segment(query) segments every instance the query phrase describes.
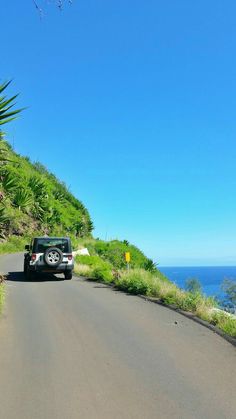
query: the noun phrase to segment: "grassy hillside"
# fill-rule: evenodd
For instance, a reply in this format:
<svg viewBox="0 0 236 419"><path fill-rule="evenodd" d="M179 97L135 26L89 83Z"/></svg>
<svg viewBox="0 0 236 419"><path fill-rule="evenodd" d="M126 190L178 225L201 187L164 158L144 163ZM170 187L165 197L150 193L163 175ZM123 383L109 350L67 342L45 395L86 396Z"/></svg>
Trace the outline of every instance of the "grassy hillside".
<svg viewBox="0 0 236 419"><path fill-rule="evenodd" d="M84 247L88 248L89 252L92 256L96 255L100 257L108 262L112 265L114 269L122 269L126 267L126 264L124 256L125 252L130 252L131 255L130 268L142 268L151 271L155 271L156 269L155 265L152 260L147 258L142 251L135 246L131 244L126 240L122 241L117 240L105 241L97 239L89 238L84 238L76 240L77 247L80 248Z"/></svg>
<svg viewBox="0 0 236 419"><path fill-rule="evenodd" d="M104 241L90 237L91 238L83 238L75 240L75 248L87 248L89 252L90 256L82 255L76 255L76 271L81 275L96 279L101 279L109 282L111 280L118 275L120 271L126 269L125 253L129 252L131 256L131 260L129 265L130 269L139 268L156 274L158 271L153 261L145 256L142 251L135 246L131 244L126 240L122 241L116 240L108 241Z"/></svg>
<svg viewBox="0 0 236 419"><path fill-rule="evenodd" d="M49 234L60 235L64 234L71 235L78 237L88 236L94 228L88 212L84 205L69 192L65 184L59 180L42 165L38 162L34 163L30 162L29 158L20 156L13 151L8 143L4 142L5 155L5 160L0 166L0 232L1 238L7 238L11 236L29 236L33 234Z"/></svg>

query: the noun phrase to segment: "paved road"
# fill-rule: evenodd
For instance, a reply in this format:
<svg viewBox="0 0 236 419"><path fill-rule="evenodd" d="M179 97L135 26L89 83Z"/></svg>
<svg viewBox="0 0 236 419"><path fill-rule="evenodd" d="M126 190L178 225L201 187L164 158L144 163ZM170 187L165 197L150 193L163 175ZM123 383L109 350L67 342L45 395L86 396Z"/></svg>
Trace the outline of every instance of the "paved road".
<svg viewBox="0 0 236 419"><path fill-rule="evenodd" d="M21 273L22 263L22 255L6 256L0 258L0 271L10 272L7 288L7 300L4 312L0 320L0 419L180 419L236 419L236 349L213 332L172 311L133 296L128 296L95 283L90 283L74 277L72 281L46 277L37 282L25 282Z"/></svg>

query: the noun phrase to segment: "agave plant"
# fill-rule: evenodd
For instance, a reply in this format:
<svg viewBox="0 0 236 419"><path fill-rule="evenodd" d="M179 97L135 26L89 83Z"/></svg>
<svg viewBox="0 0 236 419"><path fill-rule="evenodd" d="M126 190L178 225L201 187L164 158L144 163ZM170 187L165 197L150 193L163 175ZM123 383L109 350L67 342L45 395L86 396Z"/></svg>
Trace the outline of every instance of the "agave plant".
<svg viewBox="0 0 236 419"><path fill-rule="evenodd" d="M63 204L65 203L65 198L64 194L59 191L55 190L54 194L54 198L58 201Z"/></svg>
<svg viewBox="0 0 236 419"><path fill-rule="evenodd" d="M53 209L52 207L48 213L48 222L50 226L54 226L60 224L61 222L61 215L57 208L53 207Z"/></svg>
<svg viewBox="0 0 236 419"><path fill-rule="evenodd" d="M5 212L5 209L2 205L0 208L0 238L5 238L4 229L5 231L6 225L9 221L9 217L7 216Z"/></svg>
<svg viewBox="0 0 236 419"><path fill-rule="evenodd" d="M13 198L13 204L20 210L29 210L33 203L33 198L31 192L26 189L22 188L18 188Z"/></svg>
<svg viewBox="0 0 236 419"><path fill-rule="evenodd" d="M151 259L147 259L144 264L144 269L150 272L154 272L152 273L156 272L157 268L157 264Z"/></svg>
<svg viewBox="0 0 236 419"><path fill-rule="evenodd" d="M0 131L0 167L6 163L9 162L13 162L13 160L11 159L9 159L9 147L8 143L4 140L4 135L2 131Z"/></svg>
<svg viewBox="0 0 236 419"><path fill-rule="evenodd" d="M4 190L4 191L9 193L15 190L19 187L18 179L11 174L10 172L6 172L6 173L2 178L1 183Z"/></svg>
<svg viewBox="0 0 236 419"><path fill-rule="evenodd" d="M29 178L28 185L34 195L36 199L38 198L39 200L46 199L48 198L48 194L45 182L43 180L36 176L32 176Z"/></svg>
<svg viewBox="0 0 236 419"><path fill-rule="evenodd" d="M46 215L45 216L46 212L45 209L41 206L39 202L35 201L32 208L32 214L34 218L42 222L43 221L45 221Z"/></svg>
<svg viewBox="0 0 236 419"><path fill-rule="evenodd" d="M35 175L30 177L28 182L28 186L31 191L33 195L33 204L32 213L36 219L40 220L41 221L45 221L47 215L46 215L49 210L49 199L47 187L44 181L37 176L36 177Z"/></svg>
<svg viewBox="0 0 236 419"><path fill-rule="evenodd" d="M2 95L3 91L8 87L11 81L4 83L0 85L0 125L6 124L7 123L15 119L17 114L21 111L21 109L17 110L12 110L15 104L14 101L18 95L16 95L8 99L7 98L6 96Z"/></svg>
<svg viewBox="0 0 236 419"><path fill-rule="evenodd" d="M9 85L11 81L0 84L0 125L6 124L7 123L15 119L17 115L22 109L15 110L11 109L13 108L15 104L15 100L18 95L13 96L8 99L4 94L2 96L2 94ZM4 133L0 128L0 163L3 162L10 161L8 160L6 144L4 140Z"/></svg>
<svg viewBox="0 0 236 419"><path fill-rule="evenodd" d="M83 217L80 219L79 219L72 224L73 231L75 232L76 237L83 237L87 235L91 232L93 228L93 224L92 221L88 221Z"/></svg>

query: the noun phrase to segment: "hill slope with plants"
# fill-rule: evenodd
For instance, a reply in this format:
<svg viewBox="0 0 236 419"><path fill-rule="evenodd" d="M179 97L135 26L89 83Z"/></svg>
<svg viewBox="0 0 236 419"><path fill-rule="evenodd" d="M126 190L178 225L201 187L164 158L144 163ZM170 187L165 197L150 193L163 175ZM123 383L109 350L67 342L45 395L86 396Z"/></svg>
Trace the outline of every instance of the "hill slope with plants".
<svg viewBox="0 0 236 419"><path fill-rule="evenodd" d="M59 180L42 165L38 162L34 163L30 162L29 158L21 156L13 151L8 143L1 141L2 149L4 148L5 161L0 164L0 230L1 238L6 238L10 236L29 236L36 233L40 234L67 235L71 235L81 237L89 235L93 229L93 225L88 212L84 205L70 193L65 184Z"/></svg>
<svg viewBox="0 0 236 419"><path fill-rule="evenodd" d="M0 128L0 239L4 239L12 237L30 236L35 234L70 235L77 237L81 237L89 235L93 229L93 225L88 212L82 203L71 194L65 184L60 181L41 164L37 162L32 164L29 158L21 156L13 151L12 147L4 140L5 134ZM15 100L18 95L8 98L5 92L11 82L6 82L0 85L0 127L14 120L22 110L20 109L15 109Z"/></svg>

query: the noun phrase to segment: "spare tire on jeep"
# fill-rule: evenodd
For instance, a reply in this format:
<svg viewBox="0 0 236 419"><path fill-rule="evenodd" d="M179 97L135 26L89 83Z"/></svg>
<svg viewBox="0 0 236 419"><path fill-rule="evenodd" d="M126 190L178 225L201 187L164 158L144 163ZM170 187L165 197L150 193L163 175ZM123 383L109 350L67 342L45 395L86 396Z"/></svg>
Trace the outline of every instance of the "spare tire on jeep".
<svg viewBox="0 0 236 419"><path fill-rule="evenodd" d="M51 267L55 267L59 265L62 261L63 257L63 254L61 250L56 247L50 247L45 251L44 256L44 260L47 265Z"/></svg>

